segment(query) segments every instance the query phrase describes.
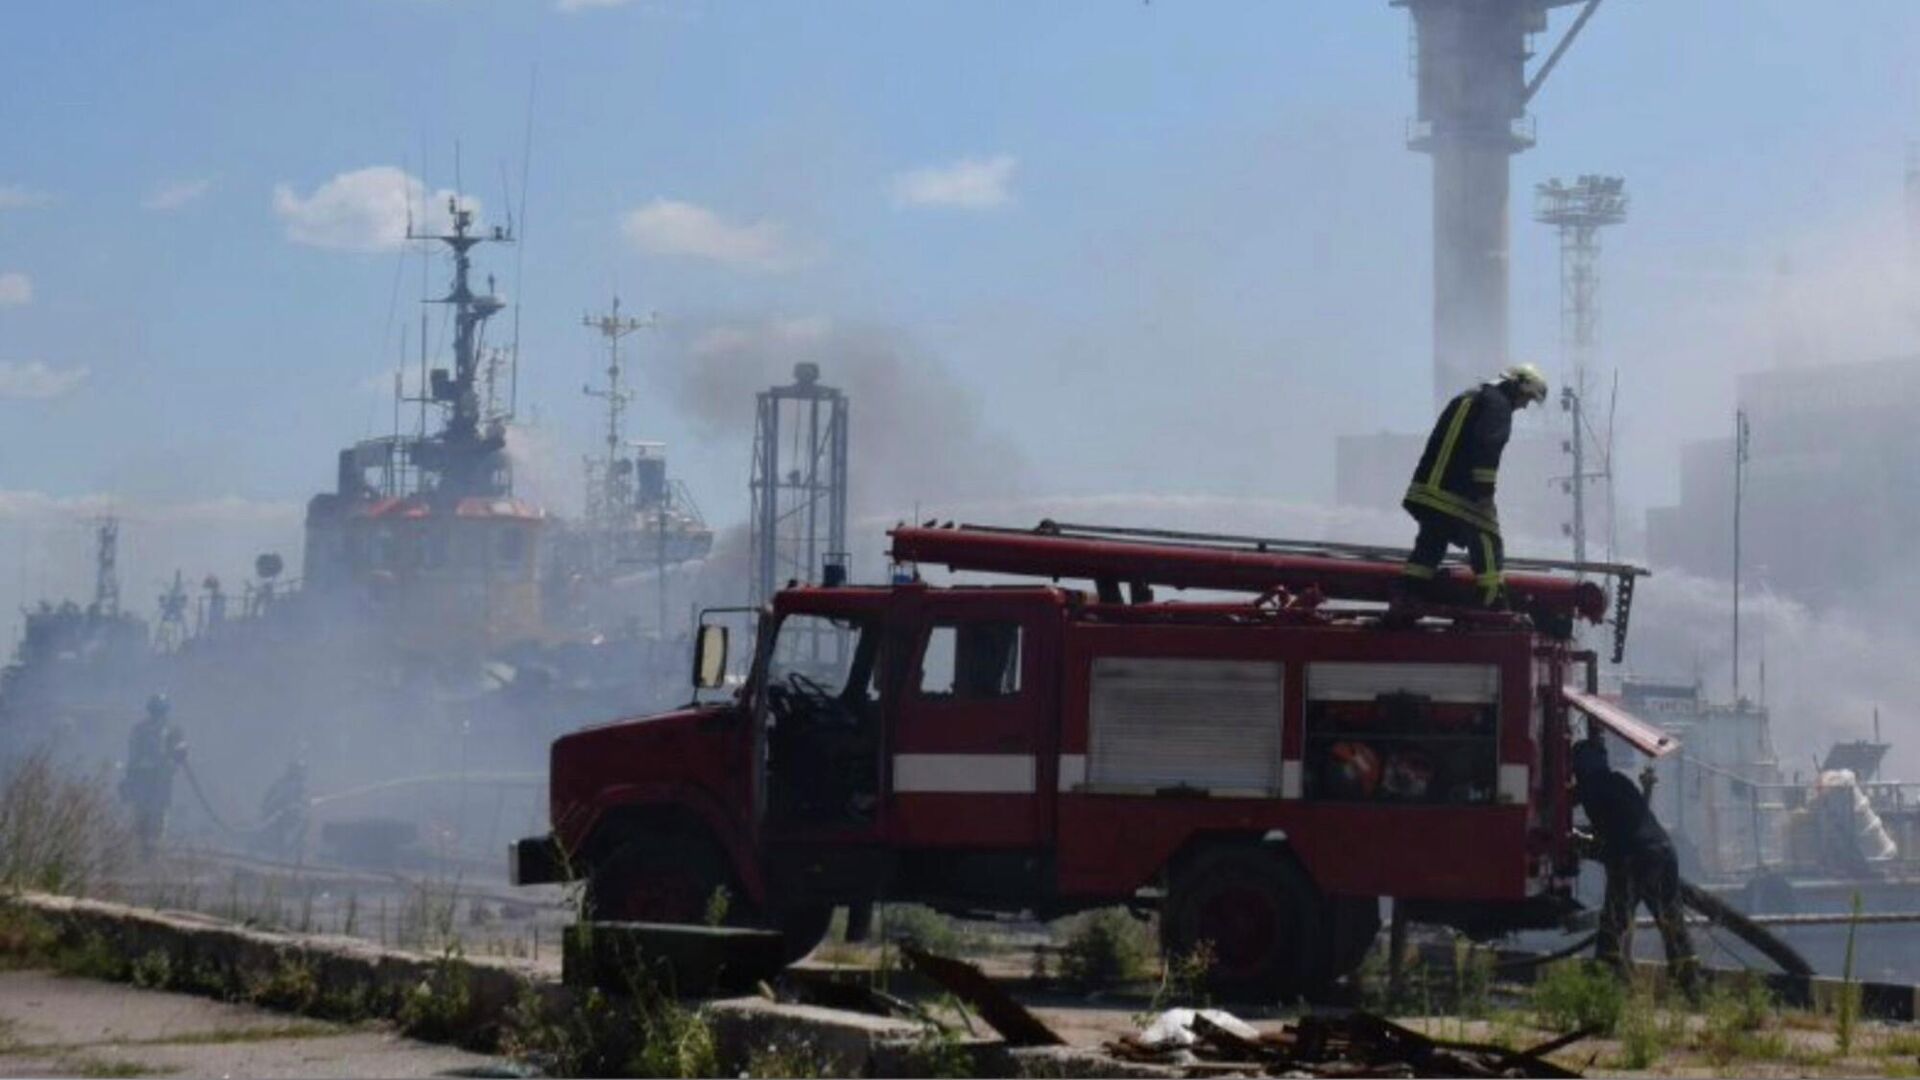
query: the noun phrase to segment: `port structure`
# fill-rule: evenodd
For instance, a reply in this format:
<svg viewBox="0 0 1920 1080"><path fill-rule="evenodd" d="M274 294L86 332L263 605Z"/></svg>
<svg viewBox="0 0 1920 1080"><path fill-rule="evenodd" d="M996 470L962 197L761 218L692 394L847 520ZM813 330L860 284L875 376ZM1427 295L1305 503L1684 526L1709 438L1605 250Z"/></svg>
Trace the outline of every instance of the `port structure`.
<svg viewBox="0 0 1920 1080"><path fill-rule="evenodd" d="M1408 147L1433 159L1434 355L1434 404L1439 409L1454 395L1508 362L1510 157L1535 145L1527 107L1599 6L1601 0L1391 0L1411 13L1419 111L1408 132ZM1550 10L1576 4L1583 7L1560 40L1531 76L1527 71L1532 36L1545 30Z"/></svg>
<svg viewBox="0 0 1920 1080"><path fill-rule="evenodd" d="M1625 222L1629 205L1624 178L1585 174L1569 184L1556 178L1536 185L1535 221L1557 229L1560 251L1561 335L1567 363L1559 401L1571 427L1563 448L1570 458L1570 474L1560 483L1571 499L1571 521L1565 526L1576 563L1587 560L1587 485L1594 480L1608 484L1608 532L1612 535L1611 441L1596 439L1589 410L1591 378L1598 342L1600 229ZM1598 465L1589 465L1591 452L1598 450Z"/></svg>
<svg viewBox="0 0 1920 1080"><path fill-rule="evenodd" d="M766 604L790 581L805 584L827 581L830 564L843 576L847 567L849 398L840 390L821 383L818 364L796 363L793 383L758 393L750 493L751 576L749 600L756 608ZM822 650L845 647L844 635L834 635L808 647Z"/></svg>

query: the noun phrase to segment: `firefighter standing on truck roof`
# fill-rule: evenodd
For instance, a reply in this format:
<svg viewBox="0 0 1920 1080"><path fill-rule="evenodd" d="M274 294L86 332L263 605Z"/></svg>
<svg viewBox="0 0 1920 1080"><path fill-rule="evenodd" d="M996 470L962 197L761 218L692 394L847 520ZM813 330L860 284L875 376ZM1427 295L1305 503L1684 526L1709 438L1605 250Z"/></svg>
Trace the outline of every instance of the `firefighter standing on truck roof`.
<svg viewBox="0 0 1920 1080"><path fill-rule="evenodd" d="M1680 884L1677 860L1669 835L1653 815L1644 793L1632 780L1611 768L1605 745L1596 733L1574 745L1571 757L1576 796L1593 832L1584 846L1603 863L1606 875L1605 895L1596 936L1595 959L1615 969L1624 979L1629 969L1634 914L1643 903L1653 916L1661 937L1669 971L1689 998L1697 996L1697 966L1680 903Z"/></svg>
<svg viewBox="0 0 1920 1080"><path fill-rule="evenodd" d="M1484 607L1504 605L1503 551L1494 496L1501 455L1509 439L1513 411L1544 400L1549 390L1539 368L1525 362L1508 368L1495 380L1459 394L1443 410L1429 438L1402 504L1419 524L1418 535L1402 570L1411 596L1430 596L1437 570L1449 546L1466 548L1475 577L1476 591Z"/></svg>

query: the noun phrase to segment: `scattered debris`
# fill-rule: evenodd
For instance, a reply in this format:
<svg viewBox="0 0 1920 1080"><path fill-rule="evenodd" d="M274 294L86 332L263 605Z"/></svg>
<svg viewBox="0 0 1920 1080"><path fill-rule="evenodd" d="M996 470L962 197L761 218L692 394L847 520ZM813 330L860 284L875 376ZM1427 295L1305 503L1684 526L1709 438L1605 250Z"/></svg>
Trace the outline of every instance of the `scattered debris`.
<svg viewBox="0 0 1920 1080"><path fill-rule="evenodd" d="M1227 1013L1180 1009L1161 1014L1144 1032L1108 1043L1107 1051L1124 1060L1181 1066L1190 1076L1213 1076L1230 1072L1251 1075L1300 1075L1316 1077L1513 1077L1574 1078L1581 1074L1547 1061L1546 1056L1594 1034L1591 1030L1578 1031L1521 1052L1491 1045L1436 1039L1362 1011L1340 1016L1308 1016L1280 1031L1262 1033Z"/></svg>
<svg viewBox="0 0 1920 1080"><path fill-rule="evenodd" d="M973 964L928 953L909 945L902 944L901 953L914 968L949 991L980 1015L1011 1047L1025 1047L1065 1045L1062 1039Z"/></svg>

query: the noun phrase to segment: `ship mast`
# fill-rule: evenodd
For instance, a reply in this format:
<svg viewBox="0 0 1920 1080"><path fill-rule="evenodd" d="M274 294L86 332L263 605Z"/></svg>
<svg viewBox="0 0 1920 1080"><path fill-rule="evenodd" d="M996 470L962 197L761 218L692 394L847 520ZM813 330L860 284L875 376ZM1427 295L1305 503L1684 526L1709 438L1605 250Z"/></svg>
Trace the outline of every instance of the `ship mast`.
<svg viewBox="0 0 1920 1080"><path fill-rule="evenodd" d="M447 203L452 230L442 233L407 232L408 239L440 241L454 254L454 276L446 296L424 302L451 306L454 318L454 369L433 369L426 392L427 400L444 408L447 421L441 431L415 449L419 466L438 475L435 492L447 497L508 494L510 481L496 454L505 447L504 417L485 415L479 391L481 343L485 322L505 307L489 276L486 294L475 293L470 282L472 249L482 243L510 243L514 239L508 230L497 225L487 232L474 232L473 211L462 205L458 196L450 196Z"/></svg>
<svg viewBox="0 0 1920 1080"><path fill-rule="evenodd" d="M616 294L607 313L582 315L582 325L598 332L607 342L607 360L605 388L583 387L583 393L606 402L605 455L599 462L588 461L587 515L599 546L602 572L611 573L620 556L619 541L622 531L629 526L633 505L633 463L623 452L626 407L635 394L623 384L624 370L620 347L623 338L657 323L653 314L643 319L621 315L621 302Z"/></svg>

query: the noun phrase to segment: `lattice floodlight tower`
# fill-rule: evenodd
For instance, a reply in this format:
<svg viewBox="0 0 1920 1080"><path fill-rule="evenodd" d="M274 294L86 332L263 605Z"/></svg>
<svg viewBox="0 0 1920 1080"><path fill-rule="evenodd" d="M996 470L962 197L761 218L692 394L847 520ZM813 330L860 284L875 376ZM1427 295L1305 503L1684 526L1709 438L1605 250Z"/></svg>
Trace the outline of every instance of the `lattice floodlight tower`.
<svg viewBox="0 0 1920 1080"><path fill-rule="evenodd" d="M1597 8L1601 0L1391 0L1412 13L1419 112L1409 132L1408 148L1433 156L1434 390L1436 407L1508 362L1509 158L1535 144L1526 108ZM1531 36L1545 30L1550 9L1584 3L1583 10L1531 77L1526 70Z"/></svg>
<svg viewBox="0 0 1920 1080"><path fill-rule="evenodd" d="M847 563L848 478L848 399L842 391L820 384L818 364L797 363L792 384L770 388L757 394L757 416L751 484L751 603L765 605L786 582L819 583L831 573L844 574Z"/></svg>
<svg viewBox="0 0 1920 1080"><path fill-rule="evenodd" d="M1586 560L1586 487L1588 480L1611 480L1610 448L1605 448L1598 471L1588 471L1588 447L1592 434L1587 412L1590 373L1598 336L1599 303L1598 286L1599 229L1624 222L1629 205L1623 178L1585 175L1570 184L1554 179L1536 186L1535 220L1558 229L1561 261L1561 327L1568 368L1560 399L1571 425L1571 436L1564 446L1571 457L1571 473L1566 482L1572 505L1572 521L1568 527L1575 562Z"/></svg>

